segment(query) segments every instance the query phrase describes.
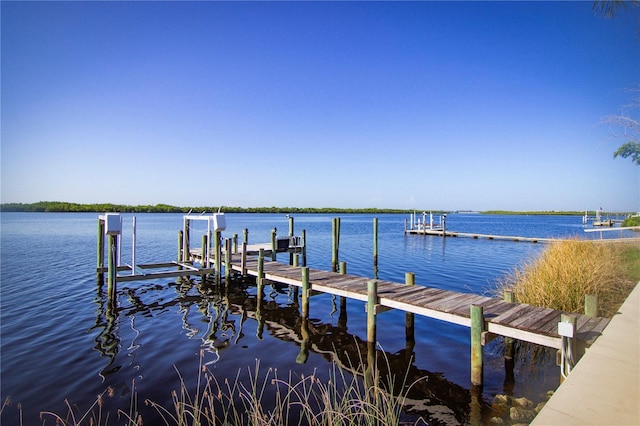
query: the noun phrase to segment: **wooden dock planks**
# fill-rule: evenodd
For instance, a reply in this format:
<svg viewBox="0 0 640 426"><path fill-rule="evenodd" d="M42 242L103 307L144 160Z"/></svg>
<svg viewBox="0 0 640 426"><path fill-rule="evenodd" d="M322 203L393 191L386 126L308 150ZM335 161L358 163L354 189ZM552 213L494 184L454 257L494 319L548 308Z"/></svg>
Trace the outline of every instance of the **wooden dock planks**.
<svg viewBox="0 0 640 426"><path fill-rule="evenodd" d="M557 331L561 311L522 304L505 302L501 299L428 287L378 280L378 304L383 307L399 309L409 313L418 314L452 323L470 327L470 305L483 306L486 331L496 334L559 349L562 341ZM368 301L367 282L371 279L348 274L342 274L309 268L309 280L312 290L363 301ZM301 268L265 259L263 268L266 280L302 287L302 277ZM588 346L601 334L610 320L603 318L590 318L583 315L578 315L576 337ZM248 258L246 262L247 275L257 276L257 260ZM233 256L231 268L235 271L241 272L240 256Z"/></svg>

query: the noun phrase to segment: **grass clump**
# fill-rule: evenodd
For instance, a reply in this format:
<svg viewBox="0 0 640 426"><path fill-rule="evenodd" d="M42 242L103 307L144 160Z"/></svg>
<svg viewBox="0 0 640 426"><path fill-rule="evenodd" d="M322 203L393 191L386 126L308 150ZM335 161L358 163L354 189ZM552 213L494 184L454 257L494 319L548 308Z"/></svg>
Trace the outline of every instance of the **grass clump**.
<svg viewBox="0 0 640 426"><path fill-rule="evenodd" d="M172 393L173 407L168 408L148 400L144 402L155 408L162 418L165 425L248 425L257 426L316 425L320 426L400 424L406 394L395 395L386 389L393 389L395 379L391 374L384 380L377 378L373 385L366 385L357 377L364 373L358 366L356 375L347 374L334 363L328 378L323 381L315 374L294 378L290 372L285 378L280 377L276 369L269 368L263 374L258 359L254 368L248 370L248 380L242 380L240 370L234 380L225 379L220 381L205 367L201 366L197 387L194 393L190 393L182 377L180 390Z"/></svg>
<svg viewBox="0 0 640 426"><path fill-rule="evenodd" d="M584 295L596 295L598 299L600 316L612 317L626 298L640 278L640 245L631 243L610 243L602 240L594 241L575 239L553 243L542 252L540 256L518 268L502 279L499 284L500 291L509 290L513 291L517 302L560 310L565 312L584 313Z"/></svg>
<svg viewBox="0 0 640 426"><path fill-rule="evenodd" d="M333 362L327 378L323 380L315 372L311 375L295 378L291 372L283 378L278 375L277 369L270 368L261 371L259 359L253 368L248 368L245 378L239 369L234 379L217 378L202 362L202 351L195 389L190 389L180 372L176 369L180 382L180 388L171 392L171 404L166 406L147 399L144 404L153 408L160 416L153 423L169 426L208 426L219 425L240 426L244 425L266 426L311 425L317 426L354 425L388 425L409 424L402 419L407 394L416 382L407 385L405 376L399 387L405 391L395 395L391 389L397 388L396 377L390 372L382 377L378 371L371 384L367 385L361 378L364 374L363 364L346 366L350 373ZM103 412L103 396L111 396L111 390L107 388L86 411L80 412L65 400L69 412L65 415L49 412L41 412L42 421L51 417L56 424L68 426L94 425L103 426L114 423L108 413ZM134 390L128 413L118 409L115 424L127 426L138 426L143 424L143 418L138 409L138 397ZM8 398L0 410L0 415L11 402ZM421 425L427 424L420 418L410 424Z"/></svg>

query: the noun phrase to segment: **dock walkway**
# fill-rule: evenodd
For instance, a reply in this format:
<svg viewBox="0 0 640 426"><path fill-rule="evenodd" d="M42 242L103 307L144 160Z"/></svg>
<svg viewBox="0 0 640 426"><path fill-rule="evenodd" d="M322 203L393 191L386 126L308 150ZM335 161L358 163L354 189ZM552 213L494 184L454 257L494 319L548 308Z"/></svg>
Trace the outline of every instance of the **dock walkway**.
<svg viewBox="0 0 640 426"><path fill-rule="evenodd" d="M562 312L553 309L536 307L525 304L510 303L498 298L462 293L417 285L411 286L404 284L378 280L378 305L383 308L392 308L464 326L471 328L470 305L482 305L486 332L559 349L562 344L562 338L558 333L558 323L561 319ZM367 282L371 279L358 276L325 271L309 268L309 282L312 290L363 301L368 301ZM302 287L302 268L264 259L264 279L274 282ZM578 314L576 336L577 340L587 347L591 345L608 324L609 320L604 318L592 318ZM247 257L245 266L247 275L258 276L258 259ZM242 272L242 255L232 255L231 266L233 271Z"/></svg>

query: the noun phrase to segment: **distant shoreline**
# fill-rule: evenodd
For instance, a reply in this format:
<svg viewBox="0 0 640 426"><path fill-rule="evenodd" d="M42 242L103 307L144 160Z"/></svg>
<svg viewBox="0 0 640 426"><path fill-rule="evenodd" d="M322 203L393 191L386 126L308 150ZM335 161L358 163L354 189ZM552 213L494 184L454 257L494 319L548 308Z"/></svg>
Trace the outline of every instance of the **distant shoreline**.
<svg viewBox="0 0 640 426"><path fill-rule="evenodd" d="M321 208L309 207L249 207L215 206L181 207L164 204L148 205L138 205L134 206L108 203L85 204L66 202L43 201L35 203L0 203L0 212L93 212L97 213L108 212L137 213L187 213L191 211L195 213L210 212L217 212L219 208L226 213L271 213L294 214L332 214L336 213L349 214L407 214L426 211L438 214L447 213L468 213L504 215L575 215L580 216L584 215L585 211L509 211L503 210L471 211L467 210L451 211L428 209L399 209L377 208L343 208L325 207ZM588 215L595 216L596 211L587 211ZM608 214L626 214L632 212L607 213Z"/></svg>

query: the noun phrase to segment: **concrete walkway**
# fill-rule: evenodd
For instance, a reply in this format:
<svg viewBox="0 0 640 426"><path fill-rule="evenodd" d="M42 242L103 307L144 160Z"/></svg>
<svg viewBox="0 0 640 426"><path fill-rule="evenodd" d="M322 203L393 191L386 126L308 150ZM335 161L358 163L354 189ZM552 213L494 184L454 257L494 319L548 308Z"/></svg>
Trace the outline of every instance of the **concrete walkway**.
<svg viewBox="0 0 640 426"><path fill-rule="evenodd" d="M639 283L606 328L603 333L588 350L531 424L536 425L640 425L640 283Z"/></svg>

